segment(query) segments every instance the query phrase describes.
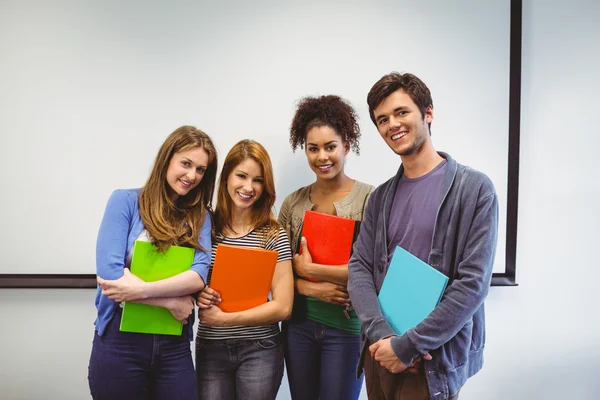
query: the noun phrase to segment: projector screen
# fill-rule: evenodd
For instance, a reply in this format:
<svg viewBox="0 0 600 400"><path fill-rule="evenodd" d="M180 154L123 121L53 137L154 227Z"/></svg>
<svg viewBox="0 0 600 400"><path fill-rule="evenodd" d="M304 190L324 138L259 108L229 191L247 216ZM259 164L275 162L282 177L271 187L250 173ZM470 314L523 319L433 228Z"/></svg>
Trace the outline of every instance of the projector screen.
<svg viewBox="0 0 600 400"><path fill-rule="evenodd" d="M2 258L0 274L95 274L95 239L108 197L114 189L140 187L145 183L160 144L176 127L192 124L208 133L216 144L221 162L234 143L247 137L264 144L273 161L277 192L276 212L287 194L315 180L302 149L293 153L289 145L289 128L298 100L307 95L339 94L358 110L362 135L360 156L348 155L346 175L377 186L395 174L401 159L386 146L369 118L366 96L372 85L383 75L393 71L416 73L430 88L435 106L432 134L435 149L450 153L456 160L486 173L495 184L500 204L499 235L494 272L505 272L509 111L510 2L506 0L418 1L353 1L337 4L316 1L290 2L127 1L78 2L4 1L0 7L0 103L0 130L3 144L0 165L4 189L0 209Z"/></svg>

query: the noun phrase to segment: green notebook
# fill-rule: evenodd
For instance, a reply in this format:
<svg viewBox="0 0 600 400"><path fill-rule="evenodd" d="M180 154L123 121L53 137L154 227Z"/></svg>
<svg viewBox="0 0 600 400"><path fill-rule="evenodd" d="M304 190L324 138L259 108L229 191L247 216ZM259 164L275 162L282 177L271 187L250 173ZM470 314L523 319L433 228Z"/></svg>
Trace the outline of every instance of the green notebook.
<svg viewBox="0 0 600 400"><path fill-rule="evenodd" d="M168 278L190 269L194 258L194 248L172 246L164 253L160 253L152 243L143 241L135 241L134 246L130 272L148 283ZM162 307L133 303L125 303L123 309L120 330L126 332L130 332L154 334L181 335L183 324L174 317L168 309Z"/></svg>

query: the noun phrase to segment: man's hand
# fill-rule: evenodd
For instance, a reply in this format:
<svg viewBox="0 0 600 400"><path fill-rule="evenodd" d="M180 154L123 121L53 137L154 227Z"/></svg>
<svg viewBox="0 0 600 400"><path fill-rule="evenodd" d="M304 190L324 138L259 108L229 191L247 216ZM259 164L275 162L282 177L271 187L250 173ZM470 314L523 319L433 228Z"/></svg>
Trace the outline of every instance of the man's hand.
<svg viewBox="0 0 600 400"><path fill-rule="evenodd" d="M425 353L424 355L417 357L413 360L411 364L406 370L406 371L414 374L418 374L421 367L422 361L423 359L427 360L431 360L433 358L432 357L429 353Z"/></svg>
<svg viewBox="0 0 600 400"><path fill-rule="evenodd" d="M297 254L293 256L293 267L296 274L300 277L304 278L309 277L310 273L310 267L312 263L312 257L308 249L307 244L306 238L302 237L301 240L301 244L302 254Z"/></svg>
<svg viewBox="0 0 600 400"><path fill-rule="evenodd" d="M396 356L391 346L391 336L380 340L369 347L369 350L373 358L380 363L381 366L385 368L392 373L398 373L402 372L407 369L407 366L400 361Z"/></svg>
<svg viewBox="0 0 600 400"><path fill-rule="evenodd" d="M139 300L145 298L144 291L145 282L131 273L129 269L125 268L123 277L116 280L105 280L97 276L97 283L102 287L102 295L118 302L123 302Z"/></svg>
<svg viewBox="0 0 600 400"><path fill-rule="evenodd" d="M398 373L406 371L417 375L421 366L422 359L429 360L433 359L429 353L427 353L414 359L410 366L407 366L398 359L391 346L391 336L378 341L370 346L369 349L371 355L375 360L379 362L381 366L385 368L392 373Z"/></svg>

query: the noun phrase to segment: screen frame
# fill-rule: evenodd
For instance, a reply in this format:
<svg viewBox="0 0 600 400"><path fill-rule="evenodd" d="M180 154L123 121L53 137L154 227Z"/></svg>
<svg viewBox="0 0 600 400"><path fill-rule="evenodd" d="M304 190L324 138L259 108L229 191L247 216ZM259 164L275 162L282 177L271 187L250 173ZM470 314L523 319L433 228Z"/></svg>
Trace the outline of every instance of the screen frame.
<svg viewBox="0 0 600 400"><path fill-rule="evenodd" d="M516 264L519 178L520 146L521 83L522 70L521 66L522 54L522 0L510 0L510 38L509 97L508 165L507 188L507 208L506 231L505 264L505 272L492 274L491 286L517 286L516 279ZM47 288L51 289L68 288L97 288L96 274L0 274L0 288Z"/></svg>

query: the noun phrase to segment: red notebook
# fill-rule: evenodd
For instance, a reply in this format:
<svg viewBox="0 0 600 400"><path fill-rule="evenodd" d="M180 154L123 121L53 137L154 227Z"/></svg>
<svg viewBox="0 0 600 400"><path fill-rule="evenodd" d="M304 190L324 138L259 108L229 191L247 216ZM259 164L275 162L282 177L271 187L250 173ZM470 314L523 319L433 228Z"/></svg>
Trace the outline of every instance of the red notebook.
<svg viewBox="0 0 600 400"><path fill-rule="evenodd" d="M301 237L306 237L308 249L312 257L313 262L319 264L336 266L347 264L350 258L352 249L352 245L358 234L359 222L352 219L307 210L305 212ZM299 253L302 246L298 245ZM313 278L308 280L316 281Z"/></svg>

